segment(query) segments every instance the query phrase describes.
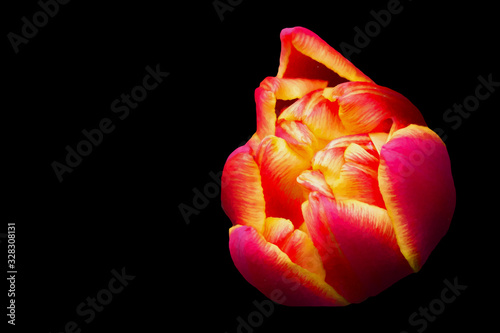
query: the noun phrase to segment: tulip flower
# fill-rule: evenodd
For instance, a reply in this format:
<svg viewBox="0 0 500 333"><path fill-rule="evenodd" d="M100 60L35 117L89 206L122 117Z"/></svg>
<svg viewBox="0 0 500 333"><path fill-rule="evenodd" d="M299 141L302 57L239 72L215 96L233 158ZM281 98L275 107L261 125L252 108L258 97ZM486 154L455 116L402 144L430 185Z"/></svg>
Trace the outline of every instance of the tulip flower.
<svg viewBox="0 0 500 333"><path fill-rule="evenodd" d="M233 225L229 230L229 250L235 266L247 281L272 300L289 306L341 306L362 301L381 292L405 276L420 270L437 244L448 230L455 206L455 192L448 153L440 137L428 128L419 110L406 98L393 90L378 85L314 33L302 27L284 29L281 33L281 55L277 76L265 78L255 92L257 124L256 132L246 144L236 149L228 158L223 170L221 199L223 208Z"/></svg>

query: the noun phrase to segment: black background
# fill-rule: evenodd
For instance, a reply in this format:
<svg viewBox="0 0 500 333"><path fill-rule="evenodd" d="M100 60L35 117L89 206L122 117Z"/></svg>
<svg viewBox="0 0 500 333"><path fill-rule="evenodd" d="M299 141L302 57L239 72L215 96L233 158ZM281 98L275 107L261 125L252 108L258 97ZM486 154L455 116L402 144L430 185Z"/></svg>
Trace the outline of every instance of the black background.
<svg viewBox="0 0 500 333"><path fill-rule="evenodd" d="M322 1L243 1L225 14L222 22L211 1L164 4L146 1L108 3L75 1L60 6L59 11L16 55L6 35L10 32L20 34L23 15L30 19L40 8L35 0L2 5L4 67L3 150L5 199L0 232L6 232L7 222L17 222L16 331L61 332L68 321L75 321L83 332L126 331L137 329L141 331L237 332L237 317L247 318L256 309L252 302L267 298L246 282L233 265L228 250L228 228L232 225L221 209L219 195L186 224L177 207L183 203L192 207L193 189L201 190L212 181L209 172L220 173L228 155L256 131L254 90L265 77L277 74L280 50L279 32L286 27L305 26L338 50L341 42L353 44L354 30L373 20L370 11L386 9L388 1L344 2ZM444 4L401 0L403 8L359 54L354 54L350 60L374 81L404 94L420 109L430 128L444 129L457 191L457 206L451 228L420 272L404 279L382 293L362 303L342 308L293 308L277 305L255 332L315 331L348 332L417 332L407 321L411 314L440 296L444 278L469 287L428 326L425 332L454 332L467 326L479 331L494 322L496 286L493 253L496 217L489 214L495 207L497 179L492 175L495 170L497 150L493 137L500 92L495 92L455 130L443 118L444 111L473 94L480 74L499 82L496 7L476 1ZM102 118L110 118L116 127L60 184L51 167L53 161L64 162L66 144L74 148L83 137L81 130L96 128ZM111 102L143 81L146 66L171 73L124 121L110 110ZM87 325L74 309L108 285L112 269L123 269L135 279ZM1 301L7 304L6 287Z"/></svg>

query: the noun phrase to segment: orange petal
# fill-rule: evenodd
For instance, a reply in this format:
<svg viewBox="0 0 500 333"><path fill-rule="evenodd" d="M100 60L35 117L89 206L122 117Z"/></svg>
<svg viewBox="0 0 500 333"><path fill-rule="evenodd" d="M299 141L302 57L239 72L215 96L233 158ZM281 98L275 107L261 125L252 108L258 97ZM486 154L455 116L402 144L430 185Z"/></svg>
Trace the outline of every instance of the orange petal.
<svg viewBox="0 0 500 333"><path fill-rule="evenodd" d="M306 170L299 175L296 181L306 189L311 192L315 191L321 193L322 195L334 198L334 196L331 189L327 183L321 171L315 170Z"/></svg>
<svg viewBox="0 0 500 333"><path fill-rule="evenodd" d="M285 305L296 306L343 306L349 303L342 297L317 274L312 272L296 263L276 245L269 242L252 227L238 225L231 228L229 232L230 236L229 245L231 256L235 265L245 279L270 299ZM295 231L290 238L297 244L303 242L305 238L300 235L294 237ZM300 246L290 245L290 252Z"/></svg>
<svg viewBox="0 0 500 333"><path fill-rule="evenodd" d="M383 132L373 132L368 134L379 155L380 155L381 147L386 143L388 138L388 134Z"/></svg>
<svg viewBox="0 0 500 333"><path fill-rule="evenodd" d="M327 82L323 80L318 80L298 78L285 78L267 77L261 82L260 87L268 91L272 91L275 95L277 99L284 100L290 100L297 99L302 97L306 94L314 90L326 88Z"/></svg>
<svg viewBox="0 0 500 333"><path fill-rule="evenodd" d="M321 93L317 103L312 107L302 121L315 135L319 139L329 142L336 138L347 134L345 129L338 114L338 104L327 99L322 95L322 90L317 93Z"/></svg>
<svg viewBox="0 0 500 333"><path fill-rule="evenodd" d="M433 249L448 230L455 207L456 197L451 171L450 162L446 148L438 135L425 126L410 125L403 129L396 131L390 139L381 149L381 161L379 171L379 180L381 192L393 223L397 239L402 252L414 270L418 271L425 262Z"/></svg>
<svg viewBox="0 0 500 333"><path fill-rule="evenodd" d="M304 123L314 134L319 139L328 142L347 133L338 115L338 104L329 100L323 96L323 89L312 91L283 110L278 119L278 123L283 120L300 121Z"/></svg>
<svg viewBox="0 0 500 333"><path fill-rule="evenodd" d="M337 101L339 109L339 116L347 131L354 133L383 132L393 131L405 127L410 124L416 124L425 126L425 121L417 108L406 98L402 95L388 88L367 82L347 82L325 91L324 95L332 101Z"/></svg>
<svg viewBox="0 0 500 333"><path fill-rule="evenodd" d="M273 136L267 136L261 143L256 154L256 160L260 168L264 197L266 201L266 216L271 217L279 217L286 218L292 221L295 226L299 227L303 221L301 210L301 203L305 200L306 196L302 187L297 183L296 179L302 171L310 167L310 159L312 156L305 157L297 153L288 145L284 139Z"/></svg>
<svg viewBox="0 0 500 333"><path fill-rule="evenodd" d="M276 129L276 136L282 138L286 141L289 146L306 159L310 159L310 158L319 147L319 144L317 139L307 126L300 122L294 121L288 121L280 121Z"/></svg>
<svg viewBox="0 0 500 333"><path fill-rule="evenodd" d="M314 90L309 92L283 110L280 114L278 120L280 121L284 120L295 121L303 121L309 114L312 109L319 102L323 99L326 99L322 95L322 90Z"/></svg>
<svg viewBox="0 0 500 333"><path fill-rule="evenodd" d="M269 77L262 81L259 87L255 92L255 97L257 116L257 134L261 140L266 136L274 134L277 114L281 113L281 109L285 105L280 106L280 101L287 101L299 98L314 90L326 87L327 81L300 79L288 79Z"/></svg>
<svg viewBox="0 0 500 333"><path fill-rule="evenodd" d="M256 113L257 121L257 129L256 133L261 141L265 136L274 134L275 130L276 118L275 110L276 104L276 97L274 93L260 87L255 90Z"/></svg>
<svg viewBox="0 0 500 333"><path fill-rule="evenodd" d="M311 31L302 27L291 28L283 29L280 36L281 40L281 49L280 64L277 77L282 78L306 78L323 80L328 81L328 86L334 86L340 83L348 81L360 81L373 82L371 80L338 52L321 39L321 38Z"/></svg>
<svg viewBox="0 0 500 333"><path fill-rule="evenodd" d="M322 265L321 260L317 251L309 237L306 233L298 229L294 230L294 226L289 220L280 218L267 218L265 224L265 229L263 235L267 241L276 245L285 253L287 254L291 261L312 272L317 274L323 280L325 276L325 272Z"/></svg>
<svg viewBox="0 0 500 333"><path fill-rule="evenodd" d="M326 274L317 250L308 235L304 232L296 228L288 240L288 242L283 246L282 251L287 254L292 261L311 272L317 274L320 279L324 280Z"/></svg>
<svg viewBox="0 0 500 333"><path fill-rule="evenodd" d="M347 148L350 144L355 143L359 145L365 149L370 150L372 153L373 143L369 135L367 134L355 134L351 135L348 135L334 139L323 149L329 149L339 147Z"/></svg>
<svg viewBox="0 0 500 333"><path fill-rule="evenodd" d="M386 208L379 189L377 173L379 163L378 156L376 157L368 152L359 145L355 143L351 143L344 151L344 158L345 162L342 166L340 171L338 180L334 184L332 189L336 200L356 199L362 202Z"/></svg>
<svg viewBox="0 0 500 333"><path fill-rule="evenodd" d="M263 190L261 184L261 178L258 166L250 152L250 146L246 145L236 149L228 158L224 167L221 183L221 195L222 207L229 218L234 225L238 224L252 226L257 230L261 232L263 230L265 218L265 204Z"/></svg>
<svg viewBox="0 0 500 333"><path fill-rule="evenodd" d="M311 162L312 168L314 170L318 170L324 175L326 183L332 188L334 187L336 182L340 176L340 171L345 162L344 159L344 155L345 147L334 147L327 149L325 146L325 148L317 152L314 156Z"/></svg>
<svg viewBox="0 0 500 333"><path fill-rule="evenodd" d="M312 160L312 166L314 170L319 170L324 174L328 184L333 186L333 181L337 179L339 175L342 166L345 162L344 153L347 147L353 143L355 143L371 153L372 155L376 155L373 144L370 138L367 134L359 134L355 135L348 135L337 138L328 143L324 148L316 153Z"/></svg>

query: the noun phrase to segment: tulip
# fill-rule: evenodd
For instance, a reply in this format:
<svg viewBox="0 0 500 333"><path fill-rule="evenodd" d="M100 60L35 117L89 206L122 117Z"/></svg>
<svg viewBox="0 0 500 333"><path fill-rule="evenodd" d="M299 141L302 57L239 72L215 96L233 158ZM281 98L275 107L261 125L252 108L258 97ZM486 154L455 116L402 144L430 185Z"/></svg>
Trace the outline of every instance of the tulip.
<svg viewBox="0 0 500 333"><path fill-rule="evenodd" d="M428 128L420 112L407 98L388 88L377 85L350 62L311 31L301 27L283 29L281 33L281 53L278 75L264 79L255 92L257 123L256 132L246 144L236 149L228 158L223 170L221 199L223 208L233 225L229 230L230 255L236 267L246 280L273 301L289 306L341 306L362 301L381 292L405 276L420 270L434 248L447 231L455 208L455 191L447 149L439 136Z"/></svg>

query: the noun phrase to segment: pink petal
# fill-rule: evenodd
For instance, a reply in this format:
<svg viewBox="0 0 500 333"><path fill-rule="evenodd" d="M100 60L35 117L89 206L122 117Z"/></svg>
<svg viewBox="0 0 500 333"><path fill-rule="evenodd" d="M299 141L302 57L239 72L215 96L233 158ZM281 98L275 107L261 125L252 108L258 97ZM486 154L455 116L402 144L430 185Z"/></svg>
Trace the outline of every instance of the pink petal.
<svg viewBox="0 0 500 333"><path fill-rule="evenodd" d="M400 252L389 216L386 210L378 207L354 200L350 200L338 202L333 199L313 192L310 196L310 211L305 219L310 231L313 225L321 224L331 243L325 243L324 236L311 231L311 238L320 252L322 247L333 249L330 255L326 255L323 250L323 263L327 274L325 280L350 302L360 302L367 297L376 295L403 277L413 272L404 257Z"/></svg>
<svg viewBox="0 0 500 333"><path fill-rule="evenodd" d="M402 252L414 270L418 271L425 262L433 249L448 230L455 207L456 197L448 154L445 146L437 134L426 127L414 125L409 126L396 132L381 149L381 162L379 170L379 180L381 192L392 220L397 238Z"/></svg>
<svg viewBox="0 0 500 333"><path fill-rule="evenodd" d="M269 242L252 227L244 226L235 226L230 229L229 249L234 264L247 281L272 300L288 306L341 306L349 303L342 297L317 274L312 272L296 263L276 245ZM303 237L298 237L296 241L300 242Z"/></svg>

